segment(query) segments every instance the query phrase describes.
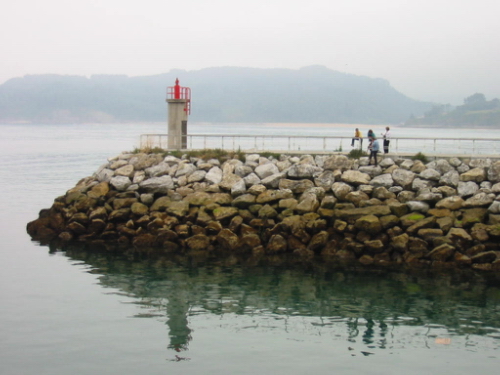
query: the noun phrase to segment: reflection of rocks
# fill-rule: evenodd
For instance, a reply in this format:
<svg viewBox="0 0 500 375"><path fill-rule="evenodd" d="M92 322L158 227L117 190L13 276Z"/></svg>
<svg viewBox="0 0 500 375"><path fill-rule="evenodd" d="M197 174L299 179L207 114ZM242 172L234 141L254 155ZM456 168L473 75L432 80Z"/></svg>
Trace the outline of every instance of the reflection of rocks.
<svg viewBox="0 0 500 375"><path fill-rule="evenodd" d="M249 262L247 258L236 258L232 255L212 261L197 257L159 256L153 260L127 260L123 257L68 248L67 257L84 262L92 267L92 273L99 276L99 283L106 288L112 288L136 299L140 312L137 316L165 317L164 321L168 327L170 340L169 349L185 350L192 339L196 339L196 331L192 331L189 322L201 314L215 314L222 317L227 314L254 316L256 320L262 317L304 317L324 323L326 329L336 328L346 333L342 335L348 340L362 339L364 343L373 343L374 337L383 335L388 325L392 327L403 326L422 327L430 325L442 325L457 335L468 334L484 334L499 331L500 317L496 312L498 308L498 287L488 287L489 279L472 277L472 271L441 273L436 277L427 272L414 271L403 273L386 270L369 272L364 268L353 268L349 266L327 265L323 262L310 263L308 273L296 268L293 263L281 263L275 255L266 260L266 265L261 267L238 266L237 262ZM475 265L494 256L491 252L483 251L472 256ZM446 252L452 245L443 246L432 254L441 262L450 254ZM392 329L395 341L406 339L397 335L397 330ZM468 324L468 320L476 320L481 317L481 323ZM401 246L407 246L408 240L400 239Z"/></svg>
<svg viewBox="0 0 500 375"><path fill-rule="evenodd" d="M41 211L38 219L29 223L26 228L33 239L61 247L76 242L123 251L132 248L146 252L153 248L168 252L205 252L211 254L218 250L245 253L250 256L289 253L306 262L312 256L327 255L342 262L348 259L365 264L405 264L420 267L462 267L470 263L462 261L472 247L483 246L490 256L479 257L469 264L476 269L500 271L500 188L497 182L498 162L480 159L465 161L440 159L425 165L419 161L384 158L376 169L366 165L366 160L353 161L344 156L281 156L280 160L255 154L245 156L245 160L232 159L223 160L167 156L123 153L103 166L92 176L83 179L63 196L57 198L51 208ZM400 242L404 231L410 236L407 246ZM482 224L481 231L472 232L472 226ZM248 237L249 229L253 229L251 241ZM460 241L455 233L462 233Z"/></svg>

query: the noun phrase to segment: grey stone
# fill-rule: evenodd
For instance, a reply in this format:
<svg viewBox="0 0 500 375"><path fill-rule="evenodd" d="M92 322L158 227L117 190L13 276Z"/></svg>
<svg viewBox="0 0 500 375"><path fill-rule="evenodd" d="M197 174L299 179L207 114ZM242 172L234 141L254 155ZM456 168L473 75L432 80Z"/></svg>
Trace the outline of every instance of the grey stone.
<svg viewBox="0 0 500 375"><path fill-rule="evenodd" d="M243 179L239 179L231 188L231 195L234 197L244 194L246 191L246 187L245 183Z"/></svg>
<svg viewBox="0 0 500 375"><path fill-rule="evenodd" d="M141 189L148 193L167 193L169 190L174 189L174 183L172 177L166 175L159 177L154 177L146 180L140 183L139 185Z"/></svg>
<svg viewBox="0 0 500 375"><path fill-rule="evenodd" d="M492 163L487 172L488 180L493 183L496 183L500 182L500 161L496 161Z"/></svg>
<svg viewBox="0 0 500 375"><path fill-rule="evenodd" d="M245 163L248 164L258 163L260 156L259 154L247 154L245 157Z"/></svg>
<svg viewBox="0 0 500 375"><path fill-rule="evenodd" d="M446 159L440 159L436 161L435 160L435 165L434 169L436 170L442 175L454 169L449 163ZM429 165L426 166L429 168Z"/></svg>
<svg viewBox="0 0 500 375"><path fill-rule="evenodd" d="M149 193L145 193L140 195L140 200L143 204L147 205L151 205L154 201L154 194Z"/></svg>
<svg viewBox="0 0 500 375"><path fill-rule="evenodd" d="M112 162L110 166L110 169L115 170L120 168L128 164L129 163L125 160L118 160L113 162Z"/></svg>
<svg viewBox="0 0 500 375"><path fill-rule="evenodd" d="M456 210L460 209L463 205L464 201L461 197L457 196L451 196L449 197L443 198L443 199L436 203L436 208L443 208L452 210Z"/></svg>
<svg viewBox="0 0 500 375"><path fill-rule="evenodd" d="M168 174L170 171L170 165L164 162L158 164L145 169L146 175L149 177L157 177Z"/></svg>
<svg viewBox="0 0 500 375"><path fill-rule="evenodd" d="M106 168L100 168L94 175L96 179L100 182L109 182L114 175L114 171L110 169Z"/></svg>
<svg viewBox="0 0 500 375"><path fill-rule="evenodd" d="M131 178L134 176L134 169L133 165L127 164L115 170L115 175L118 176L123 176Z"/></svg>
<svg viewBox="0 0 500 375"><path fill-rule="evenodd" d="M469 167L472 168L481 168L483 169L490 168L492 164L491 160L489 159L477 158L479 159L472 159L469 163Z"/></svg>
<svg viewBox="0 0 500 375"><path fill-rule="evenodd" d="M462 161L459 159L455 157L453 157L448 160L449 164L455 168L456 168L462 164Z"/></svg>
<svg viewBox="0 0 500 375"><path fill-rule="evenodd" d="M252 194L243 194L238 196L233 200L231 204L236 207L241 208L246 208L254 204L256 200L256 196Z"/></svg>
<svg viewBox="0 0 500 375"><path fill-rule="evenodd" d="M494 194L489 194L482 192L480 192L469 198L464 202L464 207L469 207L488 206L493 203L495 196Z"/></svg>
<svg viewBox="0 0 500 375"><path fill-rule="evenodd" d="M254 173L250 173L250 174L244 177L243 180L244 180L247 187L251 187L251 186L260 184L261 183L261 179Z"/></svg>
<svg viewBox="0 0 500 375"><path fill-rule="evenodd" d="M375 187L382 187L389 188L393 186L394 182L392 177L391 174L383 174L373 178L370 182L370 186L371 185Z"/></svg>
<svg viewBox="0 0 500 375"><path fill-rule="evenodd" d="M446 185L455 188L457 187L460 179L460 176L458 172L454 170L450 170L452 171L447 172L443 175L441 177L439 180L439 184L442 185Z"/></svg>
<svg viewBox="0 0 500 375"><path fill-rule="evenodd" d="M426 213L429 209L429 204L425 203L427 202L419 201L410 201L406 202L406 204L408 207L410 212L419 212Z"/></svg>
<svg viewBox="0 0 500 375"><path fill-rule="evenodd" d="M499 214L500 212L500 201L493 201L487 210L491 213L495 214Z"/></svg>
<svg viewBox="0 0 500 375"><path fill-rule="evenodd" d="M358 171L350 170L348 170L343 173L342 174L341 179L343 182L356 185L367 184L369 183L371 179L369 175L367 173L363 173Z"/></svg>
<svg viewBox="0 0 500 375"><path fill-rule="evenodd" d="M422 179L430 180L435 181L439 181L441 177L441 174L436 170L431 168L427 168L419 174L419 177Z"/></svg>
<svg viewBox="0 0 500 375"><path fill-rule="evenodd" d="M460 181L458 184L457 191L458 195L462 197L466 197L474 195L479 189L479 187L476 182L470 181L466 182Z"/></svg>
<svg viewBox="0 0 500 375"><path fill-rule="evenodd" d="M209 183L214 184L219 184L222 180L222 171L218 166L214 166L209 170L205 176L205 180Z"/></svg>
<svg viewBox="0 0 500 375"><path fill-rule="evenodd" d="M307 179L296 180L286 179L282 179L279 183L279 188L282 189L288 189L292 190L293 193L296 194L302 193L308 189L314 187L314 183L311 180ZM331 183L329 187L330 189L331 185Z"/></svg>
<svg viewBox="0 0 500 375"><path fill-rule="evenodd" d="M189 176L189 175L197 170L197 168L194 164L185 162L182 162L178 164L178 166L177 170L175 174L176 177L184 176Z"/></svg>
<svg viewBox="0 0 500 375"><path fill-rule="evenodd" d="M352 161L345 156L343 155L335 155L325 159L324 162L323 168L326 170L334 170L338 169L343 171L348 170L350 167L351 169Z"/></svg>
<svg viewBox="0 0 500 375"><path fill-rule="evenodd" d="M395 163L393 159L389 157L385 157L387 158L384 158L380 161L379 166L382 168L387 168L391 166L395 165Z"/></svg>
<svg viewBox="0 0 500 375"><path fill-rule="evenodd" d="M242 177L244 177L248 175L253 172L253 168L248 165L242 165L236 167L234 173L239 176Z"/></svg>
<svg viewBox="0 0 500 375"><path fill-rule="evenodd" d="M259 182L268 188L274 188L272 189L278 188L279 184L282 179L286 177L286 174L282 172L277 173L269 176L263 179Z"/></svg>
<svg viewBox="0 0 500 375"><path fill-rule="evenodd" d="M195 170L194 172L190 174L187 178L187 182L190 183L203 181L204 180L207 173L206 171L202 170Z"/></svg>
<svg viewBox="0 0 500 375"><path fill-rule="evenodd" d="M222 189L227 190L231 190L234 185L235 184L243 180L241 177L236 175L232 173L228 173L224 174L223 172L223 176L221 181L218 186Z"/></svg>
<svg viewBox="0 0 500 375"><path fill-rule="evenodd" d="M486 177L486 173L484 169L485 168L475 168L461 174L460 177L460 181L465 181L463 182L472 181L479 183L483 182L484 181Z"/></svg>
<svg viewBox="0 0 500 375"><path fill-rule="evenodd" d="M109 182L116 190L121 191L125 191L132 183L130 179L130 178L123 176L116 176L112 178Z"/></svg>
<svg viewBox="0 0 500 375"><path fill-rule="evenodd" d="M399 167L406 170L410 170L414 163L414 161L409 159L405 159L399 166L401 166Z"/></svg>
<svg viewBox="0 0 500 375"><path fill-rule="evenodd" d="M383 172L382 168L380 165L374 166L370 166L366 165L368 166L363 166L358 168L358 171L364 173L368 174L371 178L381 175Z"/></svg>
<svg viewBox="0 0 500 375"><path fill-rule="evenodd" d="M318 198L316 194L310 193L304 193L301 197L301 199L295 209L299 214L303 214L311 212L315 212L319 207L319 202Z"/></svg>
<svg viewBox="0 0 500 375"><path fill-rule="evenodd" d="M332 190L336 198L340 200L344 200L347 194L349 193L353 190L352 186L349 185L343 182L335 182L332 186Z"/></svg>
<svg viewBox="0 0 500 375"><path fill-rule="evenodd" d="M168 164L170 166L177 164L179 164L181 161L182 160L178 158L171 155L169 155L164 158L164 162Z"/></svg>
<svg viewBox="0 0 500 375"><path fill-rule="evenodd" d="M279 173L279 169L278 168L275 164L271 163L266 163L268 164L262 164L256 167L254 171L255 174L261 179L263 179L269 176Z"/></svg>
<svg viewBox="0 0 500 375"><path fill-rule="evenodd" d="M141 182L145 180L146 176L144 171L142 170L138 171L136 171L133 177L133 180L132 180L134 184L138 184Z"/></svg>
<svg viewBox="0 0 500 375"><path fill-rule="evenodd" d="M333 172L329 170L325 170L325 171L319 174L314 180L315 185L318 186L323 187L326 191L330 190L332 185L335 181L335 176Z"/></svg>
<svg viewBox="0 0 500 375"><path fill-rule="evenodd" d="M316 172L320 172L323 170L322 169L310 164L302 164L298 163L300 164L293 164L288 170L288 176L292 178L312 178L315 174Z"/></svg>
<svg viewBox="0 0 500 375"><path fill-rule="evenodd" d="M393 193L398 194L402 191L403 191L403 187L399 186L393 186L388 189L388 191Z"/></svg>
<svg viewBox="0 0 500 375"><path fill-rule="evenodd" d="M420 179L421 178L415 178L412 183L412 190L417 191L423 189L429 189L435 186L436 186L437 183L433 181Z"/></svg>
<svg viewBox="0 0 500 375"><path fill-rule="evenodd" d="M412 172L408 170L400 168L398 168L392 172L392 178L395 184L396 184L403 187L403 188L407 189L411 186L416 175Z"/></svg>

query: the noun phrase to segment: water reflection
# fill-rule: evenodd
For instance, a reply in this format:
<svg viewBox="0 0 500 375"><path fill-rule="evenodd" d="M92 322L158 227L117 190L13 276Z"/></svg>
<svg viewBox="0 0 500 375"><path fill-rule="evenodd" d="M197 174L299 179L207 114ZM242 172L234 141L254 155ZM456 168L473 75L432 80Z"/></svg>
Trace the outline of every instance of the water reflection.
<svg viewBox="0 0 500 375"><path fill-rule="evenodd" d="M497 282L470 274L456 273L425 274L388 271L355 271L318 265L306 270L293 265L244 267L240 265L227 266L219 262L208 261L198 262L192 258L169 258L138 259L73 249L68 249L65 254L72 259L82 261L89 265L92 273L99 275L99 283L105 288L115 289L110 293L120 293L133 298L138 310L136 318L154 318L167 324L170 341L169 348L178 352L185 350L196 336L189 324L202 316L213 315L239 317L237 330L281 331L323 336L327 335L345 341L350 351L356 345L365 347L361 354L371 355L373 349L416 348L428 348L434 345L458 345L469 348L475 348L477 337L487 338L490 348L500 349L500 290Z"/></svg>

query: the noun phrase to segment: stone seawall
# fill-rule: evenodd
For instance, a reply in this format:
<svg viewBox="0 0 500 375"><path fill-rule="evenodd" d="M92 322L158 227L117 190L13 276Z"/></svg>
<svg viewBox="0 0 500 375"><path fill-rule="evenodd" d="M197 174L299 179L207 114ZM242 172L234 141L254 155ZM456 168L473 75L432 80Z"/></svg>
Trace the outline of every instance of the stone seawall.
<svg viewBox="0 0 500 375"><path fill-rule="evenodd" d="M224 160L166 156L158 154L123 153L99 168L94 175L83 179L63 196L56 198L51 208L41 210L39 218L27 224L27 231L34 240L62 248L68 244L79 243L125 251L132 248L139 252L149 249L167 253L215 253L219 250L255 258L266 255L287 254L298 259L325 258L369 265L414 265L420 267L470 267L479 270L500 272L500 162L487 159L461 160L457 158L436 160L426 164L418 160L383 158L378 166L368 165L368 158L350 159L343 155L299 156L281 155L279 160L254 154L246 155L243 161L236 159Z"/></svg>

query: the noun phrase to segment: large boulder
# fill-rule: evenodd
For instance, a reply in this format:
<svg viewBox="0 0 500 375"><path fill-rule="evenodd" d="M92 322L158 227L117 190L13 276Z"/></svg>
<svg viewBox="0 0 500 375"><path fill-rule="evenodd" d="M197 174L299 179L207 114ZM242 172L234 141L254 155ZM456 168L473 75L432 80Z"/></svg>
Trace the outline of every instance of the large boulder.
<svg viewBox="0 0 500 375"><path fill-rule="evenodd" d="M407 189L411 187L414 179L415 179L416 174L410 171L403 168L398 168L392 172L392 178L395 184L401 186L405 189Z"/></svg>
<svg viewBox="0 0 500 375"><path fill-rule="evenodd" d="M288 177L296 179L313 178L313 177L316 173L321 171L321 168L311 164L307 164L297 163L291 166L288 170Z"/></svg>
<svg viewBox="0 0 500 375"><path fill-rule="evenodd" d="M357 185L369 184L369 183L371 179L369 175L368 174L353 170L349 170L342 173L341 180L346 183L348 184Z"/></svg>
<svg viewBox="0 0 500 375"><path fill-rule="evenodd" d="M255 174L261 179L263 179L269 176L280 173L280 172L278 168L275 164L271 163L266 163L268 164L263 164L256 167L254 171Z"/></svg>
<svg viewBox="0 0 500 375"><path fill-rule="evenodd" d="M324 160L323 167L326 170L337 170L345 171L351 168L352 164L352 161L345 156L343 155L336 155L329 157Z"/></svg>
<svg viewBox="0 0 500 375"><path fill-rule="evenodd" d="M281 179L279 183L279 188L282 189L287 189L291 190L294 194L300 194L307 190L308 189L314 187L314 182L308 179L295 180L287 179Z"/></svg>
<svg viewBox="0 0 500 375"><path fill-rule="evenodd" d="M241 177L235 174L231 173L223 174L222 181L218 184L220 188L225 190L230 191L233 186L234 185L239 182L244 180Z"/></svg>
<svg viewBox="0 0 500 375"><path fill-rule="evenodd" d="M223 175L222 171L218 166L214 166L206 173L205 178L206 181L211 184L219 184L222 180L222 175Z"/></svg>
<svg viewBox="0 0 500 375"><path fill-rule="evenodd" d="M430 168L428 168L426 169L420 173L419 172L419 177L422 179L435 181L439 181L441 177L441 175L437 170Z"/></svg>
<svg viewBox="0 0 500 375"><path fill-rule="evenodd" d="M334 194L335 197L340 200L345 200L345 197L354 189L349 184L342 182L335 182L332 186L332 190Z"/></svg>
<svg viewBox="0 0 500 375"><path fill-rule="evenodd" d="M450 170L452 171L447 172L443 175L441 177L439 180L439 184L442 185L449 186L455 188L457 187L460 179L460 176L458 172L454 170Z"/></svg>
<svg viewBox="0 0 500 375"><path fill-rule="evenodd" d="M465 181L463 182L472 181L479 183L483 182L486 178L486 173L484 169L485 168L473 168L466 172L461 174L460 177L460 181Z"/></svg>
<svg viewBox="0 0 500 375"><path fill-rule="evenodd" d="M312 193L306 193L302 195L301 199L298 204L295 208L295 212L296 211L301 214L305 214L311 212L316 212L316 211L319 207L320 203L316 194Z"/></svg>
<svg viewBox="0 0 500 375"><path fill-rule="evenodd" d="M492 163L487 172L487 176L489 181L493 183L497 183L500 182L500 161L496 161Z"/></svg>
<svg viewBox="0 0 500 375"><path fill-rule="evenodd" d="M475 182L471 181L467 181L467 182L460 181L458 184L457 191L458 195L462 197L468 197L473 195L479 190L479 186Z"/></svg>
<svg viewBox="0 0 500 375"><path fill-rule="evenodd" d="M382 226L379 217L371 214L370 215L366 215L359 218L355 221L355 226L358 230L367 232L368 233L373 235L376 234L380 233L382 229Z"/></svg>
<svg viewBox="0 0 500 375"><path fill-rule="evenodd" d="M109 183L118 191L125 191L132 183L132 182L129 177L123 176L116 176L112 178L111 178ZM173 184L172 187L173 189Z"/></svg>
<svg viewBox="0 0 500 375"><path fill-rule="evenodd" d="M154 193L167 194L170 190L174 189L174 183L172 177L167 175L162 176L150 178L141 182L138 186L145 192L150 193Z"/></svg>
<svg viewBox="0 0 500 375"><path fill-rule="evenodd" d="M389 188L393 186L394 182L392 177L391 174L386 173L375 177L370 181L370 185L377 187L383 187L388 189Z"/></svg>
<svg viewBox="0 0 500 375"><path fill-rule="evenodd" d="M158 164L157 164L145 169L145 172L148 177L159 177L165 175L166 175L170 172L170 168L169 164L163 162Z"/></svg>

